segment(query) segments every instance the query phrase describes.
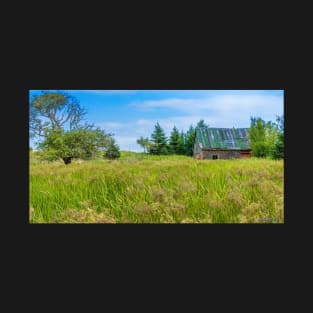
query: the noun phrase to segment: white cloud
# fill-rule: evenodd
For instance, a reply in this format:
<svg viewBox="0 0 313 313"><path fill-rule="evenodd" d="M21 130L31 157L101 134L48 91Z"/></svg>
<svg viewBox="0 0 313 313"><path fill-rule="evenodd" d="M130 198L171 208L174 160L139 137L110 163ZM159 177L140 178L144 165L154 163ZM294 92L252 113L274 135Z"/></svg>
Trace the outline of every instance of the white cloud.
<svg viewBox="0 0 313 313"><path fill-rule="evenodd" d="M184 130L182 131L186 132L191 124L195 126L197 122L201 119L201 116L178 116L174 117L157 119L141 119L134 122L124 123L112 122L108 122L98 123L97 126L104 128L107 132L114 133L114 137L121 150L127 150L140 152L144 150L136 143L136 142L139 137L150 137L156 123L159 122L159 123L168 137L169 136L175 124L179 131Z"/></svg>
<svg viewBox="0 0 313 313"><path fill-rule="evenodd" d="M114 133L117 142L122 150L141 151L143 149L135 142L140 136L149 137L153 131L156 123L159 122L168 137L175 125L180 130L186 132L191 124L195 126L200 119L204 119L206 123L213 127L249 127L250 123L250 117L255 116L260 117L267 121L275 121L276 115L283 115L283 97L273 95L255 94L253 95L221 95L199 99L186 99L172 98L155 101L144 101L140 103L131 104L143 110L154 110L156 113L156 117L152 118L140 119L132 122L122 123L114 121L109 121L97 124L102 127L107 131ZM157 113L157 112L163 109L169 109L176 113L175 116L164 118L157 118Z"/></svg>
<svg viewBox="0 0 313 313"><path fill-rule="evenodd" d="M136 140L140 137L126 136L117 135L113 137L116 139L116 142L119 146L121 150L125 150L139 152L143 151L140 146L136 143Z"/></svg>
<svg viewBox="0 0 313 313"><path fill-rule="evenodd" d="M130 104L142 110L163 109L171 109L177 112L192 113L200 113L205 111L228 112L241 110L272 109L276 110L283 107L283 97L274 95L264 95L261 94L257 95L220 95L198 99L187 99L171 98L160 100L149 100Z"/></svg>

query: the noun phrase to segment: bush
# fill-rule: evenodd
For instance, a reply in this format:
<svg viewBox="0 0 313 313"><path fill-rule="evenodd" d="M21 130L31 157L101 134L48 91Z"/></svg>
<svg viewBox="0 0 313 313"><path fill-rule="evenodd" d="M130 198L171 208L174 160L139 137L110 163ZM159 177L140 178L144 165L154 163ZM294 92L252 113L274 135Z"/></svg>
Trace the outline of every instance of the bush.
<svg viewBox="0 0 313 313"><path fill-rule="evenodd" d="M256 157L266 157L268 154L269 147L268 146L265 142L256 142L252 144L251 145L252 151L252 155Z"/></svg>
<svg viewBox="0 0 313 313"><path fill-rule="evenodd" d="M113 145L109 147L105 153L105 158L112 159L116 159L120 157L120 153L119 148L117 145L113 144Z"/></svg>

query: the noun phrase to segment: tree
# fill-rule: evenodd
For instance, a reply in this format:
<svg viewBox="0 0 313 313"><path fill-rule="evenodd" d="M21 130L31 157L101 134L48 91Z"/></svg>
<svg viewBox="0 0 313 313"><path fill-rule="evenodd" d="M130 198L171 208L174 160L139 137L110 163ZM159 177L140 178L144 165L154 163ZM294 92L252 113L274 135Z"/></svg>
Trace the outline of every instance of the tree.
<svg viewBox="0 0 313 313"><path fill-rule="evenodd" d="M277 128L278 132L277 138L274 149L273 158L275 159L279 159L284 158L284 116L277 116L276 121Z"/></svg>
<svg viewBox="0 0 313 313"><path fill-rule="evenodd" d="M284 158L284 116L278 116L275 123L270 121L266 122L260 118L251 117L251 123L249 131L249 136L252 152L253 155L257 157L269 157L275 159Z"/></svg>
<svg viewBox="0 0 313 313"><path fill-rule="evenodd" d="M86 113L85 109L81 107L77 99L70 95L64 92L56 92L44 91L39 95L35 95L31 97L30 104L30 117L29 121L30 129L30 137L33 138L38 136L44 138L49 131L67 127L71 130L78 128L87 128L91 126L87 124L83 127L79 125L84 118Z"/></svg>
<svg viewBox="0 0 313 313"><path fill-rule="evenodd" d="M148 149L150 144L149 138L145 138L141 136L138 140L137 138L137 144L138 144L143 147L144 151L145 154Z"/></svg>
<svg viewBox="0 0 313 313"><path fill-rule="evenodd" d="M197 124L196 128L197 127L201 128L205 127L208 127L208 124L207 126L202 118Z"/></svg>
<svg viewBox="0 0 313 313"><path fill-rule="evenodd" d="M180 154L182 150L182 142L181 137L177 128L175 125L170 136L169 143L169 149L170 153L175 154Z"/></svg>
<svg viewBox="0 0 313 313"><path fill-rule="evenodd" d="M185 136L185 154L188 156L192 156L193 154L193 149L195 137L195 130L193 126L191 125Z"/></svg>
<svg viewBox="0 0 313 313"><path fill-rule="evenodd" d="M185 135L183 131L181 131L180 136L180 141L178 147L178 154L185 155Z"/></svg>
<svg viewBox="0 0 313 313"><path fill-rule="evenodd" d="M158 122L155 126L155 129L151 136L151 144L149 148L149 152L152 154L162 155L163 154L168 154L167 139L163 130L159 124Z"/></svg>
<svg viewBox="0 0 313 313"><path fill-rule="evenodd" d="M268 146L266 142L266 125L265 121L260 118L252 117L251 118L251 123L249 131L249 136L252 153L252 155L256 156L257 157L266 157L268 153Z"/></svg>
<svg viewBox="0 0 313 313"><path fill-rule="evenodd" d="M71 130L66 132L61 128L57 128L46 132L45 139L39 143L39 147L41 150L40 154L42 158L51 161L61 158L65 164L70 164L73 158L77 158L88 159L94 156L99 151L106 151L111 148L114 143L114 140L111 134L107 134L99 128L91 129L86 129L82 128Z"/></svg>
<svg viewBox="0 0 313 313"><path fill-rule="evenodd" d="M115 159L120 157L120 155L119 146L114 142L116 141L112 140L111 143L105 153L104 156L109 159Z"/></svg>
<svg viewBox="0 0 313 313"><path fill-rule="evenodd" d="M270 121L268 121L265 126L265 141L267 149L267 153L269 157L274 158L275 150L275 146L278 139L278 129L277 124Z"/></svg>

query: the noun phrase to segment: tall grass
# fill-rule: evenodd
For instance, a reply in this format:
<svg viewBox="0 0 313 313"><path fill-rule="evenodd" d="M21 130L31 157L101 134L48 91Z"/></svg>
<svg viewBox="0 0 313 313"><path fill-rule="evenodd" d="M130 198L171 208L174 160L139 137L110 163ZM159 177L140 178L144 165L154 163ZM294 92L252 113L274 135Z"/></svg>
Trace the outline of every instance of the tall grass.
<svg viewBox="0 0 313 313"><path fill-rule="evenodd" d="M70 164L66 166L60 162L45 164L38 162L30 162L30 223L37 223L284 223L283 204L283 161L266 160L262 159L220 160L195 161L191 158L183 156L150 156L142 154L132 154L122 153L121 159L116 161L98 160Z"/></svg>

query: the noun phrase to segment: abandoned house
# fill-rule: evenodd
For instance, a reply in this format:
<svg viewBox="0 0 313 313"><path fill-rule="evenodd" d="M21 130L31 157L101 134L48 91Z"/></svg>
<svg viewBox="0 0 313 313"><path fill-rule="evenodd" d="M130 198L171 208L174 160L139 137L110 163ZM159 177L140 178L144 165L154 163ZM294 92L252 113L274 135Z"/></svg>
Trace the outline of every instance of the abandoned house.
<svg viewBox="0 0 313 313"><path fill-rule="evenodd" d="M195 133L195 139L194 143L193 154L195 159L226 159L247 157L251 157L251 152L249 139L248 134L248 128L223 128L197 127Z"/></svg>

